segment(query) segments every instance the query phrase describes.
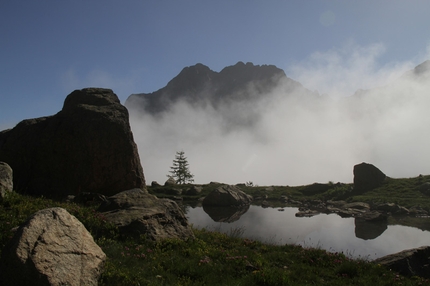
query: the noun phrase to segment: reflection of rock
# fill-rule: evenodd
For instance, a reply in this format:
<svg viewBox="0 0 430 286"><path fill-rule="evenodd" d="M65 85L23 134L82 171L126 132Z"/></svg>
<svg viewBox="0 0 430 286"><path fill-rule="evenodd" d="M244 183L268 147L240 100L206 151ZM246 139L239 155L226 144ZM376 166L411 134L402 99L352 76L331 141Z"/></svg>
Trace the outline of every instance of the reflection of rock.
<svg viewBox="0 0 430 286"><path fill-rule="evenodd" d="M230 223L239 220L242 215L248 211L249 207L249 205L237 207L227 206L208 206L204 205L203 210L216 222L226 222Z"/></svg>
<svg viewBox="0 0 430 286"><path fill-rule="evenodd" d="M355 236L358 238L364 239L365 240L374 239L381 235L387 228L387 221L382 220L378 221L367 221L361 218L355 218Z"/></svg>
<svg viewBox="0 0 430 286"><path fill-rule="evenodd" d="M321 214L320 213L319 211L315 210L306 209L300 210L299 208L299 212L298 212L294 215L297 217L311 217L317 215Z"/></svg>
<svg viewBox="0 0 430 286"><path fill-rule="evenodd" d="M427 278L430 278L430 246L424 246L419 248L401 251L401 252L385 256L381 258L374 260L374 263L384 265L394 271L398 272L403 275L410 276L419 276Z"/></svg>

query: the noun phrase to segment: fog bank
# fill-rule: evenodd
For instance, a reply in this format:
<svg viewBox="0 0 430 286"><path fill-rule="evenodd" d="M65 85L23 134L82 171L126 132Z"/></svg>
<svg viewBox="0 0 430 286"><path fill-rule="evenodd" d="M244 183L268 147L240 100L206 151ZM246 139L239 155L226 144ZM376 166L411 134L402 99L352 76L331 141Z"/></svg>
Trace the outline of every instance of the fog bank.
<svg viewBox="0 0 430 286"><path fill-rule="evenodd" d="M291 68L289 77L299 81L307 88L314 90L317 83L323 83L325 78L333 76L328 82L335 85L338 77L339 89L323 84L320 93L327 92L332 94L310 98L297 92L287 95L283 86L278 86L272 93L254 103L225 104L222 109L215 110L210 104L194 107L184 102L177 103L170 112L157 117L140 113L130 108L130 118L135 140L138 145L145 176L148 183L154 180L164 184L176 151L184 150L196 183L204 184L213 181L234 184L250 181L258 185L299 185L317 182L325 183L329 181L350 183L353 179L353 165L363 162L372 163L390 177L409 177L421 174L430 174L430 151L428 147L430 115L427 109L430 104L430 78L429 73L403 75L410 68L410 63L395 64L382 70L375 70L371 59L364 64L357 60L350 62L345 78L330 74L339 72L331 63L325 70L322 64L310 66L309 63ZM226 116L232 112L246 116L251 109L259 115L252 128L227 128ZM365 88L374 88L351 96L350 90L357 90L355 81L362 82ZM365 51L361 58L370 57ZM309 78L305 79L306 69Z"/></svg>

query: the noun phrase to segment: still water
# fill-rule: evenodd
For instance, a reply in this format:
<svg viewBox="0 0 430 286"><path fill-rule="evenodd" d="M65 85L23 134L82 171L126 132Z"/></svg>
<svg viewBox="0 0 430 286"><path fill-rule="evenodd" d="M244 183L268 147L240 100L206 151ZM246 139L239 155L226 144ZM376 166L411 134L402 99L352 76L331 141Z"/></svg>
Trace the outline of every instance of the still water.
<svg viewBox="0 0 430 286"><path fill-rule="evenodd" d="M276 244L297 244L307 247L316 247L333 252L342 252L350 257L372 260L393 253L430 244L430 232L407 226L356 222L354 218L342 218L335 214L322 214L311 217L294 217L299 209L293 207L283 208L284 211L280 211L276 208L266 208L252 205L248 208L235 213L227 210L227 214L223 215L223 212L205 209L198 207L193 208L189 206L186 209L186 215L190 223L195 227L229 233L239 229L244 232L240 237Z"/></svg>

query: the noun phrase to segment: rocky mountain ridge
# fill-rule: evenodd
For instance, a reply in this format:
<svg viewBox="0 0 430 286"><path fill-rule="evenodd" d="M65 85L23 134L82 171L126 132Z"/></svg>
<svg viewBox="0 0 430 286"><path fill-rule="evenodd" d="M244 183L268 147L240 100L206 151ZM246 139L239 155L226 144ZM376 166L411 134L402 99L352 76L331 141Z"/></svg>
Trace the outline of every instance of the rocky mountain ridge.
<svg viewBox="0 0 430 286"><path fill-rule="evenodd" d="M303 93L311 95L316 95L305 88L298 82L287 77L284 71L273 65L255 65L249 62L247 63L239 62L234 65L226 67L219 72L215 72L208 67L200 63L192 66L186 67L164 87L152 93L147 93L131 94L124 104L129 107L138 105L143 111L154 115L163 112L168 111L173 104L181 100L183 100L193 106L198 106L204 104L210 104L216 109L227 103L234 102L255 101L265 96L272 91L280 84L284 87L287 94L297 90Z"/></svg>

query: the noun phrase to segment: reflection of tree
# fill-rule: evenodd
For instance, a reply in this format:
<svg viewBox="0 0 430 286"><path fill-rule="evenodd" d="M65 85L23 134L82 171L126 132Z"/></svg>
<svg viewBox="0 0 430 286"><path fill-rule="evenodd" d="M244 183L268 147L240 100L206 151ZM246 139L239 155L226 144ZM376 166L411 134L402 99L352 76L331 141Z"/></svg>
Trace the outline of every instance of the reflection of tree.
<svg viewBox="0 0 430 286"><path fill-rule="evenodd" d="M203 210L216 222L225 222L230 223L239 220L242 215L248 211L249 207L249 205L245 205L247 206L235 207L231 207L209 206L203 206Z"/></svg>
<svg viewBox="0 0 430 286"><path fill-rule="evenodd" d="M381 235L387 228L387 224L388 225L386 220L378 221L367 221L359 218L355 218L355 234L357 238L360 238L365 240L374 239Z"/></svg>

